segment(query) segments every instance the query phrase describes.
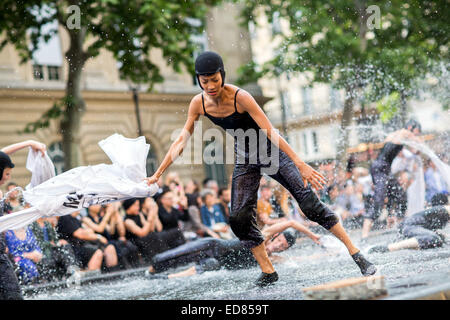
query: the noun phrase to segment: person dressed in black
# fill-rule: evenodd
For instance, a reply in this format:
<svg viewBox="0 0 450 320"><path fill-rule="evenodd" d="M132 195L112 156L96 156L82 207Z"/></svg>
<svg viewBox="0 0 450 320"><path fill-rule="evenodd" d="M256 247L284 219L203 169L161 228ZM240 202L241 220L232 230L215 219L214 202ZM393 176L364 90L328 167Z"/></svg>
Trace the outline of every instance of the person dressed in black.
<svg viewBox="0 0 450 320"><path fill-rule="evenodd" d="M151 275L193 262L197 264L192 268L175 276L181 276L197 274L205 271L216 270L222 268L234 270L250 268L258 265L256 260L250 249L243 244L239 239L230 239L230 240L211 238L204 238L190 242L171 250L155 255L152 260L152 264L147 272ZM279 261L281 257L272 255L271 253L285 251L296 243L296 236L287 229L292 227L310 237L315 243L320 244L320 237L298 222L292 220L277 223L265 228L262 232L264 238L265 248L271 260Z"/></svg>
<svg viewBox="0 0 450 320"><path fill-rule="evenodd" d="M401 241L392 243L388 245L377 245L369 249L368 253L379 252L387 252L405 249L427 249L441 247L445 242L445 236L437 230L444 228L449 220L450 208L447 195L443 194L436 194L431 201L432 207L414 214L405 218L399 225L398 231L400 236L407 239Z"/></svg>
<svg viewBox="0 0 450 320"><path fill-rule="evenodd" d="M117 203L111 203L103 207L99 205L93 205L88 208L88 215L83 218L83 222L97 233L100 234L107 239L108 243L113 245L117 253L120 269L126 269L132 267L138 267L139 265L138 248L132 243L125 238L125 228L122 217L120 215L118 209L118 204L120 207L120 203L116 202Z"/></svg>
<svg viewBox="0 0 450 320"><path fill-rule="evenodd" d="M363 241L367 238L375 220L379 217L384 206L390 179L391 171L391 166L394 159L400 152L403 148L402 141L406 139L410 140L419 141L417 137L415 137L421 133L421 126L416 120L409 120L403 129L393 132L386 137L384 145L377 157L371 164L370 171L374 187L374 193L371 204L364 214L364 219L362 231L362 237Z"/></svg>
<svg viewBox="0 0 450 320"><path fill-rule="evenodd" d="M11 261L6 251L5 233L0 233L0 300L22 300L23 298L18 280ZM0 185L5 184L11 177L12 170L15 166L9 155L24 148L29 147L36 151L40 151L44 156L46 149L45 144L31 140L26 141L10 145L1 149L0 154ZM0 190L0 217L5 213L5 208L6 204L3 198L2 192Z"/></svg>
<svg viewBox="0 0 450 320"><path fill-rule="evenodd" d="M144 263L148 263L155 254L165 251L185 243L185 240L181 231L177 228L171 228L167 230L163 230L162 223L159 219L158 214L158 204L152 199L148 199L151 201L150 208L146 217L140 210L140 199L136 198L124 200L122 204L126 214L124 221L126 229L126 239L131 241L138 249ZM164 187L164 190L160 196L165 194L166 190Z"/></svg>
<svg viewBox="0 0 450 320"><path fill-rule="evenodd" d="M158 206L152 198L149 211L146 217L140 210L140 200L137 198L131 198L122 202L122 206L125 211L124 223L126 230L125 238L130 241L138 248L139 254L144 263L149 262L154 255L160 252L170 249L166 241L163 240L159 231L162 231L162 225L158 218Z"/></svg>
<svg viewBox="0 0 450 320"><path fill-rule="evenodd" d="M158 205L158 217L161 222L162 226L162 232L167 235L166 240L169 248L173 248L185 243L186 241L182 232L180 226L181 221L187 222L191 219L187 207L187 197L186 200L186 208L180 207L181 206L174 207L173 192L169 188L165 187L156 200Z"/></svg>
<svg viewBox="0 0 450 320"><path fill-rule="evenodd" d="M58 218L57 229L58 234L62 239L67 240L72 247L78 261L81 262L81 268L86 268L91 271L95 270L110 271L116 271L118 268L118 264L117 253L114 246L108 243L107 239L90 228L85 226L78 217L81 211L77 211L67 215L65 215Z"/></svg>
<svg viewBox="0 0 450 320"><path fill-rule="evenodd" d="M191 100L186 123L178 138L174 141L159 167L153 175L146 180L149 185L156 182L182 152L194 130L195 122L203 115L222 128L234 138L235 163L231 186L231 208L229 223L233 232L253 254L262 272L256 282L257 286L265 286L278 280L278 276L267 254L263 237L256 223L256 212L257 194L262 174L266 174L277 181L291 193L298 203L302 211L309 219L318 223L333 234L344 243L364 276L376 273L376 267L365 259L359 249L355 247L334 213L320 201L308 184L320 191L325 183L324 177L303 161L298 156L284 139L280 136L253 97L246 91L230 84L225 84L225 71L222 59L216 52L205 52L196 57L195 68L199 85L203 91Z"/></svg>
<svg viewBox="0 0 450 320"><path fill-rule="evenodd" d="M156 201L157 201L159 209L158 211L158 215L163 227L163 230L175 229L179 229L180 225L179 224L180 220L185 221L189 221L189 217L188 210L183 208L184 209L174 208L173 194L170 189L165 187L161 193L158 196Z"/></svg>

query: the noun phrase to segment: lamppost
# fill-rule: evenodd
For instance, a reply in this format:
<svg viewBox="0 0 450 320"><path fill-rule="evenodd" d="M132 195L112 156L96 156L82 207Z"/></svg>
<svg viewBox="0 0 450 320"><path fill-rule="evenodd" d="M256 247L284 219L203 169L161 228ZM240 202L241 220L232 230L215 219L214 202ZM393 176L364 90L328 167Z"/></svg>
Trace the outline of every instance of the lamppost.
<svg viewBox="0 0 450 320"><path fill-rule="evenodd" d="M282 133L286 141L289 142L287 131L287 122L286 117L287 119L286 104L285 97L282 90L281 86L280 75L281 77L281 72L280 68L276 68L276 76L277 88L279 92L281 109L282 113L281 115Z"/></svg>
<svg viewBox="0 0 450 320"><path fill-rule="evenodd" d="M142 136L142 130L140 114L139 103L139 97L138 93L140 88L140 86L132 83L132 82L129 81L128 84L129 89L132 91L133 99L135 107L135 113L137 121L138 132L138 136Z"/></svg>

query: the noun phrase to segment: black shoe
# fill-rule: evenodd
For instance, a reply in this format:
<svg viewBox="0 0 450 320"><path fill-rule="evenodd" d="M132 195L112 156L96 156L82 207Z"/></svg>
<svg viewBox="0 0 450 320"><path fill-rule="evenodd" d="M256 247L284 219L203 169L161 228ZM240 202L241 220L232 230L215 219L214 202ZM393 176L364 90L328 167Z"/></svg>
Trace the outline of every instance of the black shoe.
<svg viewBox="0 0 450 320"><path fill-rule="evenodd" d="M376 273L377 270L375 266L366 259L365 260L364 256L359 252L351 256L355 262L359 267L361 271L361 273L365 276L370 276Z"/></svg>
<svg viewBox="0 0 450 320"><path fill-rule="evenodd" d="M389 251L388 247L385 245L376 245L369 249L368 252L369 254L374 253L384 253Z"/></svg>
<svg viewBox="0 0 450 320"><path fill-rule="evenodd" d="M278 276L277 272L269 273L265 273L263 271L256 281L256 285L260 287L264 287L273 283L277 281L278 280Z"/></svg>

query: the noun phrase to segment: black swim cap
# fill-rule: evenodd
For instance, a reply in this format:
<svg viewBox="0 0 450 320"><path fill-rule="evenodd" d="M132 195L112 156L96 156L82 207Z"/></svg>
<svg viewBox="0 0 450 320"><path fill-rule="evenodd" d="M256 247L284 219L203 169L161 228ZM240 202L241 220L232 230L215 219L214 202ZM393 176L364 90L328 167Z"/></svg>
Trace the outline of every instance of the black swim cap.
<svg viewBox="0 0 450 320"><path fill-rule="evenodd" d="M0 180L1 180L3 176L3 172L5 168L14 168L15 166L12 162L9 156L5 153L1 151L0 152Z"/></svg>
<svg viewBox="0 0 450 320"><path fill-rule="evenodd" d="M407 128L411 126L411 130L409 131L412 131L417 128L419 129L419 132L422 132L420 123L417 121L413 119L411 119L405 124L404 128L409 129Z"/></svg>
<svg viewBox="0 0 450 320"><path fill-rule="evenodd" d="M222 87L224 86L225 80L225 71L223 61L221 57L216 52L207 51L200 54L197 58L195 62L195 70L199 85L203 89L200 83L199 79L199 75L211 75L217 73L215 72L220 72L222 77Z"/></svg>
<svg viewBox="0 0 450 320"><path fill-rule="evenodd" d="M287 242L289 247L290 247L294 244L296 243L296 236L292 234L292 233L288 231L285 231L282 233L285 237Z"/></svg>

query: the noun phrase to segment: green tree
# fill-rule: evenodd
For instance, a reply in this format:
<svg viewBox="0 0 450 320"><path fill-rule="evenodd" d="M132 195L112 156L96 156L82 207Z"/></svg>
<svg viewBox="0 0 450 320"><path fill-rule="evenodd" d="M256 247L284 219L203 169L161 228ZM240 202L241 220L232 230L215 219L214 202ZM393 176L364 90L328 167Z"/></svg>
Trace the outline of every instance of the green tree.
<svg viewBox="0 0 450 320"><path fill-rule="evenodd" d="M202 32L208 7L218 4L220 0L191 0L187 1L143 0L136 1L118 0L85 1L71 0L59 1L39 0L21 1L5 0L0 2L0 31L1 39L0 50L8 43L13 44L21 57L22 63L32 58L40 40L48 41L57 32L56 28L48 32L43 33L43 26L56 20L69 35L70 45L65 55L69 68L67 76L65 98L54 104L37 122L29 124L25 130L32 131L48 126L50 119L59 118L63 140L63 150L65 154L65 168L69 169L80 165L79 130L82 118L86 108L81 91L81 79L85 62L99 55L101 49L105 49L113 53L118 62L121 77L136 83L146 83L152 85L163 80L158 67L151 59L150 50L155 48L160 49L167 63L177 72L181 72L183 66L193 73L192 56L196 46L189 36ZM193 19L200 20L201 24L192 23Z"/></svg>
<svg viewBox="0 0 450 320"><path fill-rule="evenodd" d="M341 165L345 165L348 142L348 126L352 120L354 104L360 99L364 99L363 104L379 100L386 96L394 97L398 94L401 101L399 111L405 113L404 105L415 79L429 71L430 61L442 59L448 61L448 48L449 14L448 1L403 1L397 0L372 2L365 0L344 1L314 0L282 0L244 0L245 6L242 15L246 22L251 21L257 25L257 18L262 12L271 23L274 13L289 23L289 31L273 35L281 40L274 58L261 66L250 64L242 68L245 81L264 75L276 76L280 69L287 73L310 71L313 75L311 82L326 82L337 88L345 89L345 99L341 124L342 136L338 144L338 155ZM387 104L379 103L380 108Z"/></svg>

